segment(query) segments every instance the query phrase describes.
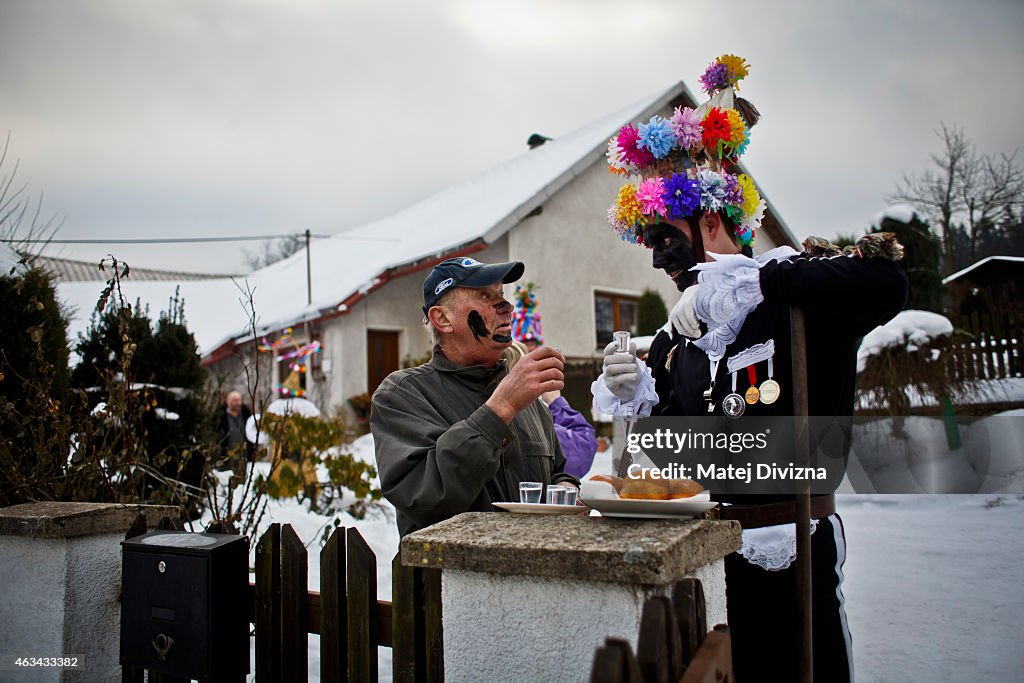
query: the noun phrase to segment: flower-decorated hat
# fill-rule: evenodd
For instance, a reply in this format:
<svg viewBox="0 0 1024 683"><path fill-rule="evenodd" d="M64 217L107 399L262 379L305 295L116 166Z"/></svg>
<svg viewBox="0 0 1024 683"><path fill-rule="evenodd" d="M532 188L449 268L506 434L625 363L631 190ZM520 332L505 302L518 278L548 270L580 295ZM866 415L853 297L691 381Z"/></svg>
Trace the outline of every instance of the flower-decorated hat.
<svg viewBox="0 0 1024 683"><path fill-rule="evenodd" d="M704 211L715 211L728 216L736 226L736 236L742 246L752 245L766 206L750 177L729 171L749 145L751 127L759 116L751 104L735 96L739 82L748 74L748 66L743 58L727 54L714 61L699 79L710 100L696 108L677 107L669 119L656 115L645 123L625 125L609 142L607 155L610 172L627 177L627 181L619 188L617 201L608 211L609 222L624 241L643 244L642 227L663 219L683 219Z"/></svg>
<svg viewBox="0 0 1024 683"><path fill-rule="evenodd" d="M534 290L536 285L529 281L525 286L517 285L515 295L515 308L512 323L512 334L515 339L521 342L534 341L543 346L543 337L541 325L541 316L536 311L537 302Z"/></svg>

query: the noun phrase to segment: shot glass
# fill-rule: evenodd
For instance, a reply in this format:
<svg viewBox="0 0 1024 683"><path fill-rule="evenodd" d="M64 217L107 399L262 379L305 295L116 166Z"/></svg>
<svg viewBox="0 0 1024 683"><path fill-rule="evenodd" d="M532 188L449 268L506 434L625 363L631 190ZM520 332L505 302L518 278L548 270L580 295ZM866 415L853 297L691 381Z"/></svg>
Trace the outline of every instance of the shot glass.
<svg viewBox="0 0 1024 683"><path fill-rule="evenodd" d="M540 503L542 494L543 484L540 482L521 482L519 486L520 503Z"/></svg>
<svg viewBox="0 0 1024 683"><path fill-rule="evenodd" d="M564 504L573 506L577 504L578 489L571 487L566 487L565 499Z"/></svg>
<svg viewBox="0 0 1024 683"><path fill-rule="evenodd" d="M552 485L547 487L547 504L556 505L565 505L568 491L567 487L554 485Z"/></svg>

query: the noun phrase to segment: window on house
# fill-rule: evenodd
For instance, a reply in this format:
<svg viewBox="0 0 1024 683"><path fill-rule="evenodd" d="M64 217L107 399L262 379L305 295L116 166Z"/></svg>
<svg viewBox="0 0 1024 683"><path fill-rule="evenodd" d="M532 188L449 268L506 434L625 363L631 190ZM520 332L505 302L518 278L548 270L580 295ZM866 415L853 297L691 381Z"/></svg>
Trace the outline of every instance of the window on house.
<svg viewBox="0 0 1024 683"><path fill-rule="evenodd" d="M602 293L595 293L595 313L597 348L602 349L613 340L613 332L619 330L628 330L631 334L635 335L637 331L637 298L621 295Z"/></svg>

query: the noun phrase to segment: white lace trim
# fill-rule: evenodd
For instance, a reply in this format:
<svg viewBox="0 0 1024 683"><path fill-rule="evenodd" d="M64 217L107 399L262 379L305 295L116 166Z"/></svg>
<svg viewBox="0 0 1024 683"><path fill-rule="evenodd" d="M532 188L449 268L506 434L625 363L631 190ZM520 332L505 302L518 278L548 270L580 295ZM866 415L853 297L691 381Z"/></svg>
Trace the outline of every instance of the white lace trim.
<svg viewBox="0 0 1024 683"><path fill-rule="evenodd" d="M708 354L711 360L720 360L725 354L726 347L734 341L746 318L763 300L759 278L759 269L771 261L788 260L799 253L786 246L776 248L753 259L740 254L723 255L708 253L714 260L696 265L691 270L698 272L698 288L694 303L695 311L698 317L709 325L708 332L694 343Z"/></svg>
<svg viewBox="0 0 1024 683"><path fill-rule="evenodd" d="M634 397L631 401L623 402L610 391L605 383L603 373L592 383L593 405L594 409L602 414L627 417L648 417L659 400L655 387L655 382L649 367L638 359L637 364L641 368L640 377Z"/></svg>
<svg viewBox="0 0 1024 683"><path fill-rule="evenodd" d="M796 557L796 526L793 522L789 524L742 530L742 546L738 552L750 563L769 571L778 571L788 568ZM810 524L810 533L814 534L819 520L811 519Z"/></svg>

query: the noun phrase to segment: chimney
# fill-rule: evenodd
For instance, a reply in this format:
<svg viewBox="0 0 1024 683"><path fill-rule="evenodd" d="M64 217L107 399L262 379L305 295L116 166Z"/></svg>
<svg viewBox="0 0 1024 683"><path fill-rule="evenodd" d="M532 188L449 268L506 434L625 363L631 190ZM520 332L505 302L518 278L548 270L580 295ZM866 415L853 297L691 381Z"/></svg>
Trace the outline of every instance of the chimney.
<svg viewBox="0 0 1024 683"><path fill-rule="evenodd" d="M535 133L528 138L527 143L531 150L543 145L543 144L552 139L539 134Z"/></svg>

